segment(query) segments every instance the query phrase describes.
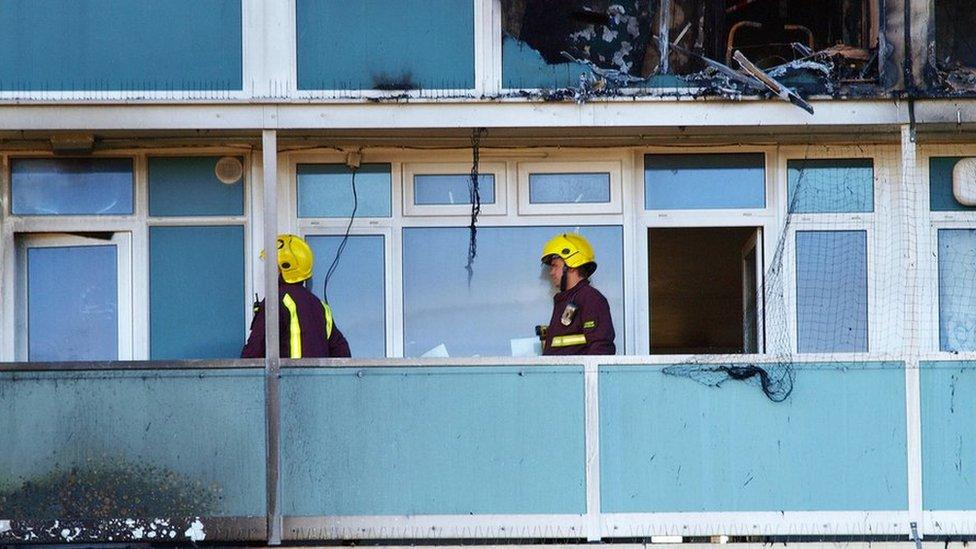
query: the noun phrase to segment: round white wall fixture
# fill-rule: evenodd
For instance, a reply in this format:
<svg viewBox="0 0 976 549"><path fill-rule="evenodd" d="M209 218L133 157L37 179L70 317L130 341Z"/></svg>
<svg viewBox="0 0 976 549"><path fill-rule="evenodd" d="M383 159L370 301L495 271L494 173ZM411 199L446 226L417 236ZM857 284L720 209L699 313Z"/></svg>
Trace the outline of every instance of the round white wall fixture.
<svg viewBox="0 0 976 549"><path fill-rule="evenodd" d="M953 169L952 180L952 189L954 198L961 204L965 206L976 206L976 158L970 157L959 160Z"/></svg>
<svg viewBox="0 0 976 549"><path fill-rule="evenodd" d="M228 185L234 184L240 181L243 175L243 166L241 160L235 157L226 156L220 158L215 165L215 174L219 181Z"/></svg>

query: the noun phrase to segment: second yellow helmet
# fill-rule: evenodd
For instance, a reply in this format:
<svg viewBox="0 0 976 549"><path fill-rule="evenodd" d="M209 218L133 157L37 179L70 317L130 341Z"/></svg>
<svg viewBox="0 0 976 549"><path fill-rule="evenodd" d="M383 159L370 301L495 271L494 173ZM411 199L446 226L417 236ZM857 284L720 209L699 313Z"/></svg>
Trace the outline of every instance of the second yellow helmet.
<svg viewBox="0 0 976 549"><path fill-rule="evenodd" d="M279 234L276 242L278 267L283 279L288 283L296 283L309 279L312 275L314 260L313 252L306 242L301 237L291 234Z"/></svg>
<svg viewBox="0 0 976 549"><path fill-rule="evenodd" d="M591 263L590 274L596 270L595 254L593 248L583 236L576 233L563 233L549 240L544 246L541 257L542 263L548 263L554 257L561 257L569 268L578 268Z"/></svg>

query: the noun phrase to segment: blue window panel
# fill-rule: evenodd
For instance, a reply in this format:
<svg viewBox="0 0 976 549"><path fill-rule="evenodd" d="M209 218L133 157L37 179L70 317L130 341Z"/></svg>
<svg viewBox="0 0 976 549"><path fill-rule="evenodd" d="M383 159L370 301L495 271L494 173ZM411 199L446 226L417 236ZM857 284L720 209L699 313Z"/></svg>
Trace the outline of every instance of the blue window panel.
<svg viewBox="0 0 976 549"><path fill-rule="evenodd" d="M508 356L512 354L511 339L534 338L534 326L548 323L552 313L552 286L540 262L541 247L552 237L563 232L574 232L576 227L479 227L477 234L477 254L470 283L465 269L469 240L468 228L405 228L403 232L404 356L418 356L443 344L450 356ZM616 347L624 350L624 305L622 259L622 228L618 226L594 227L578 228L596 249L599 268L591 281L608 299L616 331Z"/></svg>
<svg viewBox="0 0 976 549"><path fill-rule="evenodd" d="M245 334L244 245L244 231L242 226L156 227L150 227L150 359L191 359L232 358L240 356Z"/></svg>
<svg viewBox="0 0 976 549"><path fill-rule="evenodd" d="M282 483L286 487L281 509L286 516L533 514L582 514L586 512L584 383L582 367L533 365L453 368L283 368L281 381L282 411Z"/></svg>
<svg viewBox="0 0 976 549"><path fill-rule="evenodd" d="M796 236L796 303L798 352L866 352L868 348L867 249L867 231L797 231Z"/></svg>
<svg viewBox="0 0 976 549"><path fill-rule="evenodd" d="M352 355L358 357L386 357L385 316L385 253L383 236L350 236L340 259L329 283L328 300L333 311L335 323L349 342ZM313 276L310 282L312 291L322 300L325 275L334 261L337 248L342 241L342 236L308 236L307 240L315 257Z"/></svg>
<svg viewBox="0 0 976 549"><path fill-rule="evenodd" d="M969 361L947 361L943 362L920 362L922 451L922 493L925 510L970 511L976 509L976 478L973 474L972 464L976 461L976 423L972 419L976 404L976 363Z"/></svg>
<svg viewBox="0 0 976 549"><path fill-rule="evenodd" d="M765 207L765 156L761 153L734 153L730 154L645 154L645 210L713 209L752 209Z"/></svg>
<svg viewBox="0 0 976 549"><path fill-rule="evenodd" d="M242 25L241 0L168 0L164 2L135 2L125 0L0 0L0 91L43 90L242 90Z"/></svg>
<svg viewBox="0 0 976 549"><path fill-rule="evenodd" d="M869 159L808 159L808 160L788 160L788 201L790 213L847 213L870 212L874 211L874 178L873 161Z"/></svg>
<svg viewBox="0 0 976 549"><path fill-rule="evenodd" d="M55 158L51 159L14 159L11 166L12 194L12 213L19 215L123 215L133 213L133 166L131 158Z"/></svg>
<svg viewBox="0 0 976 549"><path fill-rule="evenodd" d="M938 231L939 306L940 350L953 352L976 351L976 229L948 229Z"/></svg>
<svg viewBox="0 0 976 549"><path fill-rule="evenodd" d="M693 512L739 512L907 510L908 500L904 365L899 362L792 364L795 376L794 392L782 403L771 402L762 392L757 381L727 381L717 388L687 378L663 374L661 365L601 366L599 371L600 467L601 511L612 513Z"/></svg>
<svg viewBox="0 0 976 549"><path fill-rule="evenodd" d="M27 249L28 323L28 357L30 361L63 361L118 360L118 284L117 247L113 245L93 246L35 247Z"/></svg>
<svg viewBox="0 0 976 549"><path fill-rule="evenodd" d="M507 35L503 35L502 68L503 87L509 89L553 89L579 86L581 75L588 76L592 73L587 66L581 63L570 61L554 65L547 64L539 52L526 44Z"/></svg>
<svg viewBox="0 0 976 549"><path fill-rule="evenodd" d="M533 204L587 203L610 203L610 175L606 173L534 173L529 175L529 201Z"/></svg>
<svg viewBox="0 0 976 549"><path fill-rule="evenodd" d="M955 166L963 157L934 157L929 159L930 207L931 211L976 211L976 207L965 206L956 201L952 189L953 170Z"/></svg>
<svg viewBox="0 0 976 549"><path fill-rule="evenodd" d="M297 0L297 39L298 87L303 90L428 89L470 89L474 87L474 9L471 0L399 0L394 3L384 0Z"/></svg>
<svg viewBox="0 0 976 549"><path fill-rule="evenodd" d="M0 453L0 468L5 482L0 482L0 494L10 489L28 497L19 498L24 515L11 518L52 519L88 518L116 510L131 512L111 516L139 518L128 513L146 513L145 517L202 516L264 516L265 510L264 369L203 369L199 370L172 370L0 373L0 429L7 438ZM114 530L98 530L104 537Z"/></svg>
<svg viewBox="0 0 976 549"><path fill-rule="evenodd" d="M418 174L413 177L414 205L438 205L471 204L471 176L467 174ZM495 179L493 174L479 174L478 178L480 199L481 204L494 204Z"/></svg>
<svg viewBox="0 0 976 549"><path fill-rule="evenodd" d="M349 217L353 211L354 203L352 171L345 164L299 164L297 169L298 201L298 216L303 218L314 217ZM362 164L355 174L356 195L359 199L355 217L391 217L391 164Z"/></svg>
<svg viewBox="0 0 976 549"><path fill-rule="evenodd" d="M216 177L215 167L220 157L154 157L149 159L149 215L154 216L239 216L244 214L244 192L243 177L233 184L224 184Z"/></svg>

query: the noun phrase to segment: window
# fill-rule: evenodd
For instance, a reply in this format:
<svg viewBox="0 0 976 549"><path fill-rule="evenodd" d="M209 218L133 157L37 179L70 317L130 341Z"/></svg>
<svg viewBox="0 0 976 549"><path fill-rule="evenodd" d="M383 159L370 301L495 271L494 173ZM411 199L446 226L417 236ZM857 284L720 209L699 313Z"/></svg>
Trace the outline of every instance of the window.
<svg viewBox="0 0 976 549"><path fill-rule="evenodd" d="M471 212L471 184L470 165L455 163L406 163L404 167L404 197L403 202L404 214L409 216L432 215L460 215L469 216ZM503 215L507 212L506 202L506 167L504 163L496 162L479 162L479 192L482 215Z"/></svg>
<svg viewBox="0 0 976 549"><path fill-rule="evenodd" d="M124 215L133 213L133 167L131 158L23 158L13 160L11 166L12 205L11 213L15 215Z"/></svg>
<svg viewBox="0 0 976 549"><path fill-rule="evenodd" d="M953 171L956 165L964 157L958 156L950 157L930 157L929 163L930 210L934 212L957 212L976 211L976 207L964 206L957 201L953 194Z"/></svg>
<svg viewBox="0 0 976 549"><path fill-rule="evenodd" d="M362 164L354 173L344 164L298 164L297 171L298 215L302 218L336 218L349 217L356 205L356 217L391 217L391 166L387 164Z"/></svg>
<svg viewBox="0 0 976 549"><path fill-rule="evenodd" d="M942 229L937 231L938 255L938 263L939 351L960 352L976 351L976 229Z"/></svg>
<svg viewBox="0 0 976 549"><path fill-rule="evenodd" d="M765 156L761 153L729 153L725 154L651 154L645 156L645 209L650 210L737 209L765 208Z"/></svg>
<svg viewBox="0 0 976 549"><path fill-rule="evenodd" d="M622 212L621 195L621 166L619 162L527 162L519 164L519 212L523 214L611 213L618 213Z"/></svg>
<svg viewBox="0 0 976 549"><path fill-rule="evenodd" d="M873 163L871 159L807 159L807 160L788 160L788 194L789 212L794 213L841 213L874 212L874 184Z"/></svg>
<svg viewBox="0 0 976 549"><path fill-rule="evenodd" d="M151 157L149 161L149 216L167 217L184 216L241 216L244 212L243 160L238 157L199 156L195 157ZM222 181L217 174L218 164L229 166L229 177Z"/></svg>

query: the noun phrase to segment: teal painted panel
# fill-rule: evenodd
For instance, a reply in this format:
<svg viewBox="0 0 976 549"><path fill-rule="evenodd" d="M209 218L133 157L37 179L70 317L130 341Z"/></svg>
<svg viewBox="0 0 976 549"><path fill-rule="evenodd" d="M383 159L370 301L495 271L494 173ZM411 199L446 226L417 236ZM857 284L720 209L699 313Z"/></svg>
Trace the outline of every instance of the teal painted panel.
<svg viewBox="0 0 976 549"><path fill-rule="evenodd" d="M242 25L241 0L172 0L148 2L120 0L0 0L0 91L167 90L242 90Z"/></svg>
<svg viewBox="0 0 976 549"><path fill-rule="evenodd" d="M244 231L242 226L192 226L170 227L154 226L149 229L150 254L150 359L182 359L233 358L239 356L245 336L244 253Z"/></svg>
<svg viewBox="0 0 976 549"><path fill-rule="evenodd" d="M216 177L215 168L220 156L201 156L199 157L153 157L149 159L149 215L154 216L240 216L244 214L244 190L243 177L234 183L228 184L223 183Z"/></svg>
<svg viewBox="0 0 976 549"><path fill-rule="evenodd" d="M580 514L585 512L584 386L582 367L528 367L283 369L281 388L283 425L282 444L283 513L287 516L342 515L492 514Z"/></svg>
<svg viewBox="0 0 976 549"><path fill-rule="evenodd" d="M868 158L854 158L850 159L821 159L789 160L787 164L788 170L788 204L790 213L865 213L874 211L874 179L873 160Z"/></svg>
<svg viewBox="0 0 976 549"><path fill-rule="evenodd" d="M956 201L952 191L952 173L956 163L963 157L931 157L929 161L930 211L976 211L976 207L967 207Z"/></svg>
<svg viewBox="0 0 976 549"><path fill-rule="evenodd" d="M921 362L921 400L923 509L928 510L976 510L976 423L973 419L976 415L976 361L947 361L943 362Z"/></svg>
<svg viewBox="0 0 976 549"><path fill-rule="evenodd" d="M658 366L604 366L599 369L602 512L699 512L907 510L907 484L904 368L901 363L796 364L794 391L786 401L774 404L753 382L730 381L714 388L687 378L665 375Z"/></svg>
<svg viewBox="0 0 976 549"><path fill-rule="evenodd" d="M139 511L146 517L171 516L264 516L265 510L264 376L261 370L190 371L108 371L100 372L0 373L0 430L4 435L3 450L0 454L0 516L7 518L133 518ZM128 505L115 498L119 490L128 496ZM73 485L67 481L73 470Z"/></svg>
<svg viewBox="0 0 976 549"><path fill-rule="evenodd" d="M588 76L591 72L588 67L580 63L567 60L565 63L550 65L545 61L540 53L526 44L507 35L503 35L502 66L503 87L509 89L553 89L580 86L580 75Z"/></svg>
<svg viewBox="0 0 976 549"><path fill-rule="evenodd" d="M356 204L356 217L391 217L391 164L362 164L355 173L355 195L353 191L353 173L345 164L298 164L297 169L297 185L298 217L350 217Z"/></svg>
<svg viewBox="0 0 976 549"><path fill-rule="evenodd" d="M432 89L470 89L474 87L474 3L470 0L319 0L298 0L296 4L298 85L301 90Z"/></svg>

